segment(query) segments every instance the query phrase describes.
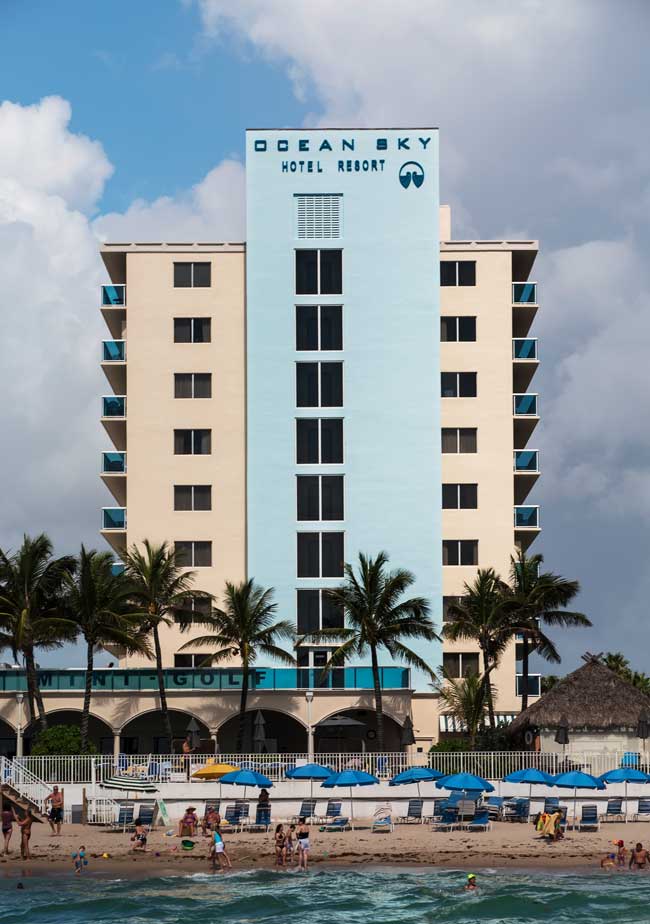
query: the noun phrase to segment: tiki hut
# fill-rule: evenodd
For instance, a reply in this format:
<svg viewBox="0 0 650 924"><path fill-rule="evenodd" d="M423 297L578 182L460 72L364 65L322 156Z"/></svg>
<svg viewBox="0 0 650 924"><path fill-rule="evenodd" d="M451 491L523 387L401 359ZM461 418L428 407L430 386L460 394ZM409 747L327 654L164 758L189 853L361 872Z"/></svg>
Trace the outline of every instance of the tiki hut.
<svg viewBox="0 0 650 924"><path fill-rule="evenodd" d="M521 745L529 749L562 752L598 751L641 752L645 750L650 712L650 698L604 665L598 657L586 655L585 664L567 676L517 717L508 728L508 732Z"/></svg>

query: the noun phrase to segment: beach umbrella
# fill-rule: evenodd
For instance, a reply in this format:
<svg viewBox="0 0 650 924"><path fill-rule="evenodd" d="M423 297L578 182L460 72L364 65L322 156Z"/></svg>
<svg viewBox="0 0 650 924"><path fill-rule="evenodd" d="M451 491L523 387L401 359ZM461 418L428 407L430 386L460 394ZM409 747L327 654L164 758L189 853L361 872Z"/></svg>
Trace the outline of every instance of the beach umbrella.
<svg viewBox="0 0 650 924"><path fill-rule="evenodd" d="M310 763L301 766L297 766L286 770L286 775L289 779L306 780L310 781L310 798L313 799L313 782L327 780L333 773L332 769L326 766L315 763Z"/></svg>
<svg viewBox="0 0 650 924"><path fill-rule="evenodd" d="M625 804L626 808L625 817L627 823L628 797L628 782L646 783L650 782L650 775L644 772L631 767L621 767L602 774L598 779L604 784L624 782L625 786Z"/></svg>
<svg viewBox="0 0 650 924"><path fill-rule="evenodd" d="M418 795L421 799L420 782L432 782L442 778L443 774L439 771L426 767L411 767L395 775L389 782L390 786L406 785L415 783L417 785Z"/></svg>
<svg viewBox="0 0 650 924"><path fill-rule="evenodd" d="M553 779L552 775L546 773L536 768L526 768L510 773L502 778L504 782L521 783L529 783L529 803L532 796L532 785L539 784L552 785Z"/></svg>
<svg viewBox="0 0 650 924"><path fill-rule="evenodd" d="M349 787L350 791L351 821L352 828L354 829L354 812L352 792L352 788L358 786L365 786L379 783L379 779L371 774L358 770L349 769L333 774L320 785L324 788Z"/></svg>
<svg viewBox="0 0 650 924"><path fill-rule="evenodd" d="M208 764L200 768L192 773L192 778L205 781L218 780L226 774L236 771L240 768L233 765L225 763L217 763L213 764Z"/></svg>
<svg viewBox="0 0 650 924"><path fill-rule="evenodd" d="M563 788L574 789L574 827L577 819L577 788L588 789L601 790L605 789L605 784L592 775L579 770L575 770L559 774L553 777L551 785Z"/></svg>
<svg viewBox="0 0 650 924"><path fill-rule="evenodd" d="M249 786L261 788L269 788L273 785L270 779L262 774L250 769L237 769L222 776L219 781L221 784L225 784L239 785L244 787L244 799L246 796L246 787Z"/></svg>
<svg viewBox="0 0 650 924"><path fill-rule="evenodd" d="M470 773L457 773L441 777L435 784L437 788L441 789L445 788L454 791L494 792L494 787L488 781L481 777Z"/></svg>
<svg viewBox="0 0 650 924"><path fill-rule="evenodd" d="M150 781L126 776L115 776L108 777L99 783L99 787L110 789L116 789L124 791L148 793L153 793L158 791L157 785Z"/></svg>

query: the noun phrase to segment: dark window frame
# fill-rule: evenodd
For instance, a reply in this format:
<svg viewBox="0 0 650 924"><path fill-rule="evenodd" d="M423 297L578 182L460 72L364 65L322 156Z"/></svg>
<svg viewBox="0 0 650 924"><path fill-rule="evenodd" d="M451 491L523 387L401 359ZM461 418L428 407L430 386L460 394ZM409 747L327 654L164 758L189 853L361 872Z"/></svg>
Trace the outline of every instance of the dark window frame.
<svg viewBox="0 0 650 924"><path fill-rule="evenodd" d="M442 371L440 375L441 388L440 386L441 398L457 398L478 397L478 376L477 372L460 371L462 372ZM445 391L450 391L450 394L445 394Z"/></svg>
<svg viewBox="0 0 650 924"><path fill-rule="evenodd" d="M441 315L440 319L441 325L440 337L441 343L463 342L465 343L476 342L476 316L464 315ZM461 327L466 327L472 328L473 337L461 336ZM454 336L450 337L449 336L443 337L443 332L450 333L447 328L451 328Z"/></svg>
<svg viewBox="0 0 650 924"><path fill-rule="evenodd" d="M212 544L212 540L174 540L174 552L178 556L179 550L179 546L185 547L184 551L189 551L190 555L190 561L186 564L179 564L179 567L195 568L202 567L213 567ZM200 547L201 552L208 552L209 564L201 564L197 563L197 556Z"/></svg>
<svg viewBox="0 0 650 924"><path fill-rule="evenodd" d="M322 295L333 296L339 296L343 294L343 248L339 247L324 247L320 248L310 247L298 247L294 249L294 292L296 296L318 296ZM308 252L316 254L316 282L315 291L299 291L298 278L298 259L297 254L300 252ZM323 291L323 273L322 260L321 255L324 253L340 253L340 285L338 291Z"/></svg>
<svg viewBox="0 0 650 924"><path fill-rule="evenodd" d="M476 286L476 260L440 260L440 285L447 287L461 287ZM454 267L453 271L450 267ZM469 279L473 281L466 281Z"/></svg>
<svg viewBox="0 0 650 924"><path fill-rule="evenodd" d="M211 437L212 433L211 428L174 428L173 433L173 439L174 455L212 455L212 446ZM190 435L191 452L176 452L176 446L177 434ZM208 452L197 452L196 449L203 434L207 434Z"/></svg>
<svg viewBox="0 0 650 924"><path fill-rule="evenodd" d="M344 407L345 393L344 364L343 360L300 360L295 362L295 395L296 407L302 409L340 408ZM316 365L316 388L317 392L315 404L309 403L300 403L300 396L301 384L299 380L299 367L310 367ZM340 367L340 382L332 382L332 387L336 389L340 384L340 403L323 403L324 377L328 370L324 367Z"/></svg>
<svg viewBox="0 0 650 924"><path fill-rule="evenodd" d="M193 344L202 343L211 343L211 324L212 318L209 316L194 316L190 317L173 317L174 343L189 343ZM189 339L178 339L177 334L177 328L186 323L189 324ZM207 324L207 333L208 335L206 339L197 339L196 335L199 328L203 328Z"/></svg>
<svg viewBox="0 0 650 924"><path fill-rule="evenodd" d="M345 518L345 483L343 474L296 474L296 522L342 522ZM301 485L306 489L316 484L317 502L317 517L301 516ZM338 493L340 487L340 516L325 517L324 512L327 505L324 490L332 488L335 482L337 486L336 490Z"/></svg>
<svg viewBox="0 0 650 924"><path fill-rule="evenodd" d="M478 509L478 483L442 483L442 509ZM474 489L474 497L475 503L462 503L464 494L471 493L465 489ZM447 503L446 500L452 500L456 503Z"/></svg>
<svg viewBox="0 0 650 924"><path fill-rule="evenodd" d="M212 261L190 260L173 261L173 288L208 288L212 287ZM189 267L189 284L184 284L177 282L177 267ZM201 274L207 266L207 282L197 281ZM203 268L202 270L197 270L197 266Z"/></svg>
<svg viewBox="0 0 650 924"><path fill-rule="evenodd" d="M341 352L343 348L343 305L315 305L295 304L296 352ZM339 311L337 322L339 337L335 339L341 344L338 346L331 346L323 345L323 311L327 311ZM301 312L314 312L316 324L315 346L306 346L300 344L305 342L300 337L299 316Z"/></svg>
<svg viewBox="0 0 650 924"><path fill-rule="evenodd" d="M296 465L339 465L344 464L345 454L343 417L295 417L296 425L295 431L296 437ZM341 450L340 457L334 460L329 459L325 460L323 432L331 429L326 425L331 422L340 426L330 428L341 432L334 435L338 444L340 434L340 446ZM302 439L306 444L314 435L308 433L312 421L316 423L315 431L316 451L316 457L302 460L299 451ZM331 440L331 434L327 434L328 444ZM300 434L302 428L305 433Z"/></svg>
<svg viewBox="0 0 650 924"><path fill-rule="evenodd" d="M212 398L212 372L174 372L174 398L180 400L189 400L193 399L200 400L208 400ZM191 394L186 396L177 394L178 387L181 377L185 378L190 377L191 389ZM196 387L197 377L206 382L209 387L209 394L205 395L196 395Z"/></svg>
<svg viewBox="0 0 650 924"><path fill-rule="evenodd" d="M173 488L174 496L174 511L187 512L206 512L212 510L212 484L174 484ZM196 507L196 497L197 489L208 489L208 494L209 506ZM190 507L177 506L177 492L183 490L187 491L189 489L190 495Z"/></svg>
<svg viewBox="0 0 650 924"><path fill-rule="evenodd" d="M345 556L345 530L299 530L296 534L296 575L298 579L310 578L308 579L334 577L338 578L344 576ZM318 565L317 573L301 574L301 558L309 551L304 547L301 554L301 537L311 537L311 542L317 536ZM325 542L331 538L336 537L341 546L340 570L337 569L335 573L325 573L325 556L330 553L325 548Z"/></svg>
<svg viewBox="0 0 650 924"><path fill-rule="evenodd" d="M464 539L442 539L442 561L443 567L454 567L458 566L463 567L467 566L476 567L479 565L479 540L475 539L468 540ZM472 560L468 561L469 556L470 551ZM447 560L445 563L445 556Z"/></svg>

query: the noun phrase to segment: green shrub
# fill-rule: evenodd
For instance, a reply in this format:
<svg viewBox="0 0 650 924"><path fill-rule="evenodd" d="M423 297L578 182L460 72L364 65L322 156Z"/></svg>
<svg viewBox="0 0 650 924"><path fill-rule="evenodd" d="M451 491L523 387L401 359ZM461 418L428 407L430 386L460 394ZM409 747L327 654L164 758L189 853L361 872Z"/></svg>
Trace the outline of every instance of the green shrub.
<svg viewBox="0 0 650 924"><path fill-rule="evenodd" d="M79 727L72 725L57 725L38 733L32 742L31 754L35 756L48 755L81 755L81 736ZM93 744L89 742L87 753L96 754L97 750Z"/></svg>

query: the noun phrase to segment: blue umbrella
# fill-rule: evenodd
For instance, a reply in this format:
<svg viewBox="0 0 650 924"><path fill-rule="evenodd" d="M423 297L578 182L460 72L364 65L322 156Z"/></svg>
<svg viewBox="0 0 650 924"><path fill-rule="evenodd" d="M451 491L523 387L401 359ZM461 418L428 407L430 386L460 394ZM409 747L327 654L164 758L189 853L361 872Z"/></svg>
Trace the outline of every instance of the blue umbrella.
<svg viewBox="0 0 650 924"><path fill-rule="evenodd" d="M574 788L574 827L577 819L577 788L601 790L605 790L605 784L595 777L582 771L577 770L559 774L553 777L551 785L563 788Z"/></svg>
<svg viewBox="0 0 650 924"><path fill-rule="evenodd" d="M409 768L395 775L389 782L390 786L406 785L416 783L419 797L421 798L420 785L421 782L432 782L444 776L441 772L434 769L419 766Z"/></svg>
<svg viewBox="0 0 650 924"><path fill-rule="evenodd" d="M529 783L529 803L532 795L532 784L539 784L552 785L553 781L552 775L546 773L536 768L525 768L511 773L503 777L503 782L522 783Z"/></svg>
<svg viewBox="0 0 650 924"><path fill-rule="evenodd" d="M332 769L326 766L315 763L312 763L301 766L297 766L286 770L286 776L291 779L306 780L310 780L310 798L313 798L313 781L322 781L328 779L333 773Z"/></svg>
<svg viewBox="0 0 650 924"><path fill-rule="evenodd" d="M379 779L371 774L357 770L349 769L333 774L321 784L321 788L349 787L350 791L351 820L352 828L354 828L354 813L352 793L352 787L359 786L367 786L379 783Z"/></svg>
<svg viewBox="0 0 650 924"><path fill-rule="evenodd" d="M445 788L450 790L492 792L494 791L494 787L485 779L473 774L467 773L457 773L441 777L436 783L436 787L441 789Z"/></svg>
<svg viewBox="0 0 650 924"><path fill-rule="evenodd" d="M247 786L254 786L260 788L269 788L273 785L270 779L262 774L250 769L239 769L226 774L220 778L220 783L222 783L244 786L244 799L246 794L245 790Z"/></svg>
<svg viewBox="0 0 650 924"><path fill-rule="evenodd" d="M625 819L627 823L628 797L628 782L646 783L650 782L650 775L632 767L621 767L602 774L598 779L605 784L623 782L625 785L625 802L626 806Z"/></svg>

